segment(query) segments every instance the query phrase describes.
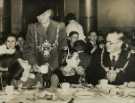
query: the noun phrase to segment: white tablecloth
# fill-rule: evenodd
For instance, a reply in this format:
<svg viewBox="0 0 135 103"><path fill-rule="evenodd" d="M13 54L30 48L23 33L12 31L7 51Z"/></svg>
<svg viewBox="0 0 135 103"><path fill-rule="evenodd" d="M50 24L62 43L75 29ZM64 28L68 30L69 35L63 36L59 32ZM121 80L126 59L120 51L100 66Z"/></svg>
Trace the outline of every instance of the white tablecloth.
<svg viewBox="0 0 135 103"><path fill-rule="evenodd" d="M74 100L73 103L135 103L135 97L121 97L117 96L105 95L91 95L95 92L92 90L93 91L89 90L87 94L87 90L85 89L80 89L79 91L83 94L81 95L79 95L79 94L74 97L73 96ZM7 103L21 103L19 102L26 103L69 103L70 99L63 101L65 100L58 100L60 99L54 100L45 100L44 98L40 99L39 99L35 96L32 94L36 92L35 91L31 91L27 90L27 92L19 93L21 94L11 95L7 95L3 94L3 96L1 93L0 98L0 103L2 103L4 101ZM64 97L64 93L63 91L62 95L58 95L61 97ZM84 92L85 95L83 95ZM76 90L75 88L74 90Z"/></svg>

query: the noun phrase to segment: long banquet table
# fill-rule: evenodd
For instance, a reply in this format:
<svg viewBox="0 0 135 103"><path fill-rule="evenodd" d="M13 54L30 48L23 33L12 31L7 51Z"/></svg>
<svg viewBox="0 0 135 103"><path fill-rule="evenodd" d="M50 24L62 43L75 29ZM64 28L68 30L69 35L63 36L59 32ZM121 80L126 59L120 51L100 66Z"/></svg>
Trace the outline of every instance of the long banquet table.
<svg viewBox="0 0 135 103"><path fill-rule="evenodd" d="M134 95L130 96L126 95L127 96L120 96L116 94L117 95L112 94L108 94L96 88L71 88L67 90L63 90L59 88L58 90L58 88L53 91L53 90L50 92L51 89L39 90L35 89L29 90L15 91L15 93L13 94L8 95L3 91L0 92L0 103L135 103L135 94L135 88L128 88L122 90L124 90L128 89L129 92L133 92L131 93L134 94ZM49 100L44 97L41 98L39 97L38 96L46 92L47 94L47 92L55 94L57 98L56 98L53 100Z"/></svg>

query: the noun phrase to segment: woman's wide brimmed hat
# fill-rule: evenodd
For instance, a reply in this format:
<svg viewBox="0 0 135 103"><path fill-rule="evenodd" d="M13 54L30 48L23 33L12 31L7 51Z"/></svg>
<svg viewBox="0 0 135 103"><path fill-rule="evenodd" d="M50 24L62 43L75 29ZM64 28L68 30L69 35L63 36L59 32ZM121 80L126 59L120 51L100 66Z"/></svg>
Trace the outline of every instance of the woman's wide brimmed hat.
<svg viewBox="0 0 135 103"><path fill-rule="evenodd" d="M80 40L79 40L75 42L74 47L73 47L75 51L85 51L86 49L86 45L84 41Z"/></svg>
<svg viewBox="0 0 135 103"><path fill-rule="evenodd" d="M41 20L46 20L50 18L52 14L52 11L53 10L49 9L47 10L38 16L37 17L38 20L43 21Z"/></svg>

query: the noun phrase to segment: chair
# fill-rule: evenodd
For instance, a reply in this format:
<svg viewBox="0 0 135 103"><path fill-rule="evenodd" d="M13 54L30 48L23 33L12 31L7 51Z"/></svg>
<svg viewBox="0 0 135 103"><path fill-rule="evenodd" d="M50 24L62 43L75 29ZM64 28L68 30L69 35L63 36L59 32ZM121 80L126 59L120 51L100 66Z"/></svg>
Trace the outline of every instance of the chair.
<svg viewBox="0 0 135 103"><path fill-rule="evenodd" d="M3 90L4 86L3 76L4 78L4 75L6 79L7 76L8 68L4 68L0 67L0 82L2 90Z"/></svg>

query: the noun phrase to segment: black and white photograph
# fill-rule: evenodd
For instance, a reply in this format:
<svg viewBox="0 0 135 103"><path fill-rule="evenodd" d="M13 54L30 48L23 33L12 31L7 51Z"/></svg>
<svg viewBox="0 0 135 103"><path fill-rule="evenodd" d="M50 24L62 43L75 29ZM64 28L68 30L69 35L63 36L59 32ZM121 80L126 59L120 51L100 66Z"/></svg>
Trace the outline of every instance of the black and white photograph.
<svg viewBox="0 0 135 103"><path fill-rule="evenodd" d="M135 103L135 0L0 0L0 103Z"/></svg>

